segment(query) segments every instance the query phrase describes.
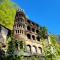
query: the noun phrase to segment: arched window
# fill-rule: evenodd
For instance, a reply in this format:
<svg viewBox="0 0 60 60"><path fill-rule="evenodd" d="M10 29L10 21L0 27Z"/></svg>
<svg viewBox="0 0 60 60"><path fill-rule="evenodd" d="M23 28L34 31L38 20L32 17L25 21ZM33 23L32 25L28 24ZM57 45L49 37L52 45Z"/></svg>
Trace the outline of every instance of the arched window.
<svg viewBox="0 0 60 60"><path fill-rule="evenodd" d="M32 28L32 32L35 32L35 30L36 29Z"/></svg>
<svg viewBox="0 0 60 60"><path fill-rule="evenodd" d="M30 39L31 39L31 35L29 34L27 34L27 38Z"/></svg>
<svg viewBox="0 0 60 60"><path fill-rule="evenodd" d="M37 41L40 41L40 37L38 35L37 37Z"/></svg>
<svg viewBox="0 0 60 60"><path fill-rule="evenodd" d="M32 39L35 40L35 36L33 35L32 34Z"/></svg>
<svg viewBox="0 0 60 60"><path fill-rule="evenodd" d="M41 55L42 51L42 48L40 47L38 47L38 51Z"/></svg>
<svg viewBox="0 0 60 60"><path fill-rule="evenodd" d="M32 52L35 53L37 53L37 49L34 45L32 48Z"/></svg>
<svg viewBox="0 0 60 60"><path fill-rule="evenodd" d="M31 52L31 47L32 46L28 45L25 47L27 48L27 52Z"/></svg>
<svg viewBox="0 0 60 60"><path fill-rule="evenodd" d="M39 30L36 30L36 33L39 33Z"/></svg>
<svg viewBox="0 0 60 60"><path fill-rule="evenodd" d="M30 26L29 26L27 26L27 30L29 30L30 32L31 28Z"/></svg>

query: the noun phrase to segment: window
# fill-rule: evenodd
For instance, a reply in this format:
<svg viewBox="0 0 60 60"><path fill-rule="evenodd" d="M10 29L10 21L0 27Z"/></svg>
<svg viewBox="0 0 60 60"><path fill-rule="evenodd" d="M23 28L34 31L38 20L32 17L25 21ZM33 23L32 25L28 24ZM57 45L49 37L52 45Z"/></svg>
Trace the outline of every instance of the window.
<svg viewBox="0 0 60 60"><path fill-rule="evenodd" d="M19 29L18 32L19 34Z"/></svg>
<svg viewBox="0 0 60 60"><path fill-rule="evenodd" d="M40 37L38 35L37 40L40 41Z"/></svg>
<svg viewBox="0 0 60 60"><path fill-rule="evenodd" d="M42 51L42 48L40 47L38 47L38 51L41 55Z"/></svg>
<svg viewBox="0 0 60 60"><path fill-rule="evenodd" d="M35 40L35 36L33 35L32 34L32 39Z"/></svg>
<svg viewBox="0 0 60 60"><path fill-rule="evenodd" d="M23 20L24 19L20 18L18 20L19 23L23 22Z"/></svg>
<svg viewBox="0 0 60 60"><path fill-rule="evenodd" d="M20 19L18 19L18 22L20 22Z"/></svg>
<svg viewBox="0 0 60 60"><path fill-rule="evenodd" d="M36 30L36 33L39 33L39 30Z"/></svg>
<svg viewBox="0 0 60 60"><path fill-rule="evenodd" d="M17 29L16 32L17 34Z"/></svg>
<svg viewBox="0 0 60 60"><path fill-rule="evenodd" d="M19 30L16 30L16 33L19 33Z"/></svg>
<svg viewBox="0 0 60 60"><path fill-rule="evenodd" d="M22 28L22 25L21 26Z"/></svg>
<svg viewBox="0 0 60 60"><path fill-rule="evenodd" d="M31 47L32 46L28 45L25 47L27 48L27 52L31 52Z"/></svg>
<svg viewBox="0 0 60 60"><path fill-rule="evenodd" d="M29 30L31 30L30 26L27 26L27 30L31 31Z"/></svg>
<svg viewBox="0 0 60 60"><path fill-rule="evenodd" d="M22 27L22 24L19 24L19 27Z"/></svg>
<svg viewBox="0 0 60 60"><path fill-rule="evenodd" d="M21 29L20 32L21 34Z"/></svg>
<svg viewBox="0 0 60 60"><path fill-rule="evenodd" d="M37 53L37 49L34 45L32 48L33 53Z"/></svg>
<svg viewBox="0 0 60 60"><path fill-rule="evenodd" d="M31 35L29 34L27 34L27 38L30 39L31 39Z"/></svg>
<svg viewBox="0 0 60 60"><path fill-rule="evenodd" d="M32 31L35 32L35 29L33 28L32 27Z"/></svg>
<svg viewBox="0 0 60 60"><path fill-rule="evenodd" d="M22 33L23 35L23 31L22 29Z"/></svg>

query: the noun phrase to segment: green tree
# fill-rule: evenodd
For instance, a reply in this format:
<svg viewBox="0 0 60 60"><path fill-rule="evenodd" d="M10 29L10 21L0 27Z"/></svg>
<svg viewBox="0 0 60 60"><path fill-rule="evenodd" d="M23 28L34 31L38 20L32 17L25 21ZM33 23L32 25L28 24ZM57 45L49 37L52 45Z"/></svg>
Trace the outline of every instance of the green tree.
<svg viewBox="0 0 60 60"><path fill-rule="evenodd" d="M7 55L7 59L12 60L14 60L15 56L14 57L15 46L13 37L12 36L7 40L10 40L8 43Z"/></svg>
<svg viewBox="0 0 60 60"><path fill-rule="evenodd" d="M48 29L45 27L40 27L39 33L37 34L41 35L41 38L45 38L43 39L47 38L47 33Z"/></svg>
<svg viewBox="0 0 60 60"><path fill-rule="evenodd" d="M57 56L60 60L59 56L60 58L60 46L57 41L57 36L55 35L50 35L52 46L54 46L56 50Z"/></svg>
<svg viewBox="0 0 60 60"><path fill-rule="evenodd" d="M58 44L57 45L57 41L56 36L52 35L50 37L51 44L47 46L46 43L46 41L44 40L42 40L42 43L45 55L45 59L48 60L59 60L60 58L59 59L60 55L60 49L59 51L60 48ZM52 47L53 49L54 50L51 49Z"/></svg>
<svg viewBox="0 0 60 60"><path fill-rule="evenodd" d="M15 3L14 3L10 0L0 0L0 24L1 24L12 30L13 28L14 20L16 12L17 7Z"/></svg>
<svg viewBox="0 0 60 60"><path fill-rule="evenodd" d="M18 53L21 51L17 48L20 46L20 41L14 39L12 34L11 37L8 38L8 44L7 55L7 59L12 60L22 60L22 57L24 56L20 56Z"/></svg>

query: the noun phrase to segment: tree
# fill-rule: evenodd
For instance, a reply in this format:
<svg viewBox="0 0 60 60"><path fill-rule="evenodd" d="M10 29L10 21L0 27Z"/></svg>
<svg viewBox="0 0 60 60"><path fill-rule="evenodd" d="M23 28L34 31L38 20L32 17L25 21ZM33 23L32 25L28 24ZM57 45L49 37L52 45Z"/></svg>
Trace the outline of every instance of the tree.
<svg viewBox="0 0 60 60"><path fill-rule="evenodd" d="M8 43L7 56L7 60L9 59L10 60L22 60L23 58L22 57L24 56L20 56L19 53L20 52L21 52L18 48L19 46L22 47L20 46L21 42L17 40L15 40L15 37L14 39L12 34L11 37L8 38Z"/></svg>
<svg viewBox="0 0 60 60"><path fill-rule="evenodd" d="M14 22L14 20L17 8L16 4L14 3L10 0L0 0L0 24L1 24L8 28L12 30Z"/></svg>
<svg viewBox="0 0 60 60"><path fill-rule="evenodd" d="M55 35L50 35L52 46L54 46L55 49L57 54L58 59L60 59L60 46L57 41L57 36Z"/></svg>
<svg viewBox="0 0 60 60"><path fill-rule="evenodd" d="M44 40L42 40L42 43L45 55L45 59L48 60L59 60L60 58L59 59L60 53L60 49L59 51L60 47L57 43L57 41L56 36L52 35L50 35L50 38L51 44L47 46L46 43L46 41Z"/></svg>
<svg viewBox="0 0 60 60"><path fill-rule="evenodd" d="M43 39L47 38L47 28L45 27L40 27L39 33L37 34L41 35L41 38L45 38Z"/></svg>
<svg viewBox="0 0 60 60"><path fill-rule="evenodd" d="M12 36L7 40L10 40L8 43L7 55L7 59L12 60L14 60L15 56L14 57L15 46L13 37Z"/></svg>

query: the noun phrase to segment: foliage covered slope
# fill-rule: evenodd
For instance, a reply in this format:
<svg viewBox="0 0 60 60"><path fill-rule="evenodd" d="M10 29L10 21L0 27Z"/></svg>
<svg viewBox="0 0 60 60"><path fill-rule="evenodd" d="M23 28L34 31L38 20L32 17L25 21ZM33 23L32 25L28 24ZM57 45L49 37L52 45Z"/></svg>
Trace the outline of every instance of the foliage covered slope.
<svg viewBox="0 0 60 60"><path fill-rule="evenodd" d="M14 20L16 12L17 7L15 3L14 3L10 0L0 0L0 24L1 24L6 27L10 29L11 31L13 28Z"/></svg>

